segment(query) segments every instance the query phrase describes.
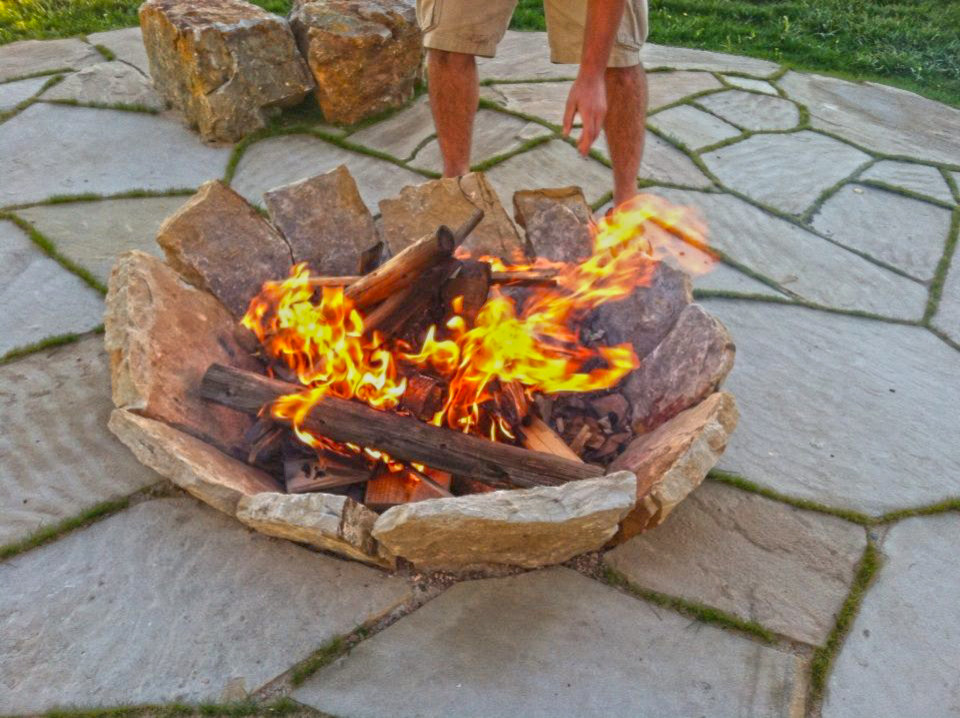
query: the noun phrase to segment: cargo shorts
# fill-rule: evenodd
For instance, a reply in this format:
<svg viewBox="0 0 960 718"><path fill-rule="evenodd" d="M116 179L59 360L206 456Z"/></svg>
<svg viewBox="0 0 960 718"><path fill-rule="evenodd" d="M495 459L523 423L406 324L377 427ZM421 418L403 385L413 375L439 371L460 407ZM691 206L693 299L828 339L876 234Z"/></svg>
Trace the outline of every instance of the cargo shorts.
<svg viewBox="0 0 960 718"><path fill-rule="evenodd" d="M417 0L417 19L424 36L423 44L427 48L494 58L497 46L508 28L517 0ZM588 0L544 0L546 20L551 62L562 64L579 64L584 35ZM630 67L640 63L640 49L647 37L648 19L647 0L627 0L622 18L608 64L609 67Z"/></svg>

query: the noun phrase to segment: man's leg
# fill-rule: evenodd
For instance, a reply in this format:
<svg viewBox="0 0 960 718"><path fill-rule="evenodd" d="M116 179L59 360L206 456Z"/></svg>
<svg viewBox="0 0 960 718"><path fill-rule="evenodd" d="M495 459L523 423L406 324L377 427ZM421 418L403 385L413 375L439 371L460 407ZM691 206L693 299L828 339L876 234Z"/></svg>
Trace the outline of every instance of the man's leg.
<svg viewBox="0 0 960 718"><path fill-rule="evenodd" d="M607 68L605 72L607 111L604 125L614 176L614 205L618 205L637 194L637 180L644 147L647 100L647 84L644 67L640 64L630 67Z"/></svg>
<svg viewBox="0 0 960 718"><path fill-rule="evenodd" d="M430 102L443 161L443 177L457 177L469 172L474 117L478 107L479 93L478 74L474 55L432 49L428 49L428 77Z"/></svg>

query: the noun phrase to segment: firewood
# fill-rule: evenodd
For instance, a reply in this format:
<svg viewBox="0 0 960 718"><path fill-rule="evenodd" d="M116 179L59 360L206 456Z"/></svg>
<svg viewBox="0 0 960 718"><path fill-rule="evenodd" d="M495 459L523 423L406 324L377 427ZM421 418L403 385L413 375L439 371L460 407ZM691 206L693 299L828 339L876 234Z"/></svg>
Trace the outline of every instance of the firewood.
<svg viewBox="0 0 960 718"><path fill-rule="evenodd" d="M445 305L449 306L457 297L461 297L459 314L463 316L468 326L473 327L477 314L488 298L489 292L491 271L488 263L476 260L466 260L461 262L458 272L450 277L443 286L441 296Z"/></svg>
<svg viewBox="0 0 960 718"><path fill-rule="evenodd" d="M548 424L536 416L530 415L519 429L523 446L531 450L547 453L577 461L582 461L578 455L564 442L562 438L553 431Z"/></svg>
<svg viewBox="0 0 960 718"><path fill-rule="evenodd" d="M491 273L490 280L492 284L501 284L515 286L556 286L558 270L549 268L535 268L528 270L508 270Z"/></svg>
<svg viewBox="0 0 960 718"><path fill-rule="evenodd" d="M450 475L443 472L431 472L433 476L409 469L399 472L381 471L367 483L364 504L373 511L382 511L396 505L430 499L452 497L453 495L449 490L451 479Z"/></svg>
<svg viewBox="0 0 960 718"><path fill-rule="evenodd" d="M584 423L570 444L570 449L575 453L579 455L583 450L588 440L591 436L591 429L588 424Z"/></svg>
<svg viewBox="0 0 960 718"><path fill-rule="evenodd" d="M400 297L393 295L378 306L364 323L365 330L370 331L375 328L387 335L396 337L409 328L432 323L432 311L440 307L439 298L440 288L449 276L458 266L457 260L448 259L424 272L408 287L400 292Z"/></svg>
<svg viewBox="0 0 960 718"><path fill-rule="evenodd" d="M413 418L376 410L360 403L327 396L317 403L304 420L304 428L337 442L347 442L384 451L399 461L422 464L442 471L497 483L508 482L518 486L560 485L569 481L597 477L604 473L600 467L477 437L430 425ZM254 373L219 364L211 364L201 382L200 395L204 398L254 415L281 396L300 392L304 387L282 382Z"/></svg>
<svg viewBox="0 0 960 718"><path fill-rule="evenodd" d="M370 311L368 315L364 317L363 324L365 332L372 332L376 330L384 331L383 327L390 319L402 309L413 293L414 287L411 285L393 294Z"/></svg>
<svg viewBox="0 0 960 718"><path fill-rule="evenodd" d="M613 393L590 400L590 406L597 416L602 418L611 415L613 416L612 423L617 426L624 421L629 411L629 403L620 393Z"/></svg>
<svg viewBox="0 0 960 718"><path fill-rule="evenodd" d="M322 454L312 458L299 458L287 459L284 463L284 470L287 492L293 494L320 491L369 481L374 474L371 469L359 463Z"/></svg>
<svg viewBox="0 0 960 718"><path fill-rule="evenodd" d="M274 425L258 439L249 445L247 459L247 463L254 465L260 465L276 453L279 449L285 434L288 430L284 427Z"/></svg>
<svg viewBox="0 0 960 718"><path fill-rule="evenodd" d="M417 372L407 374L407 387L401 400L402 407L421 420L426 421L432 418L442 407L443 402L444 384L440 380L428 375Z"/></svg>
<svg viewBox="0 0 960 718"><path fill-rule="evenodd" d="M361 253L359 263L359 273L362 275L370 272L383 264L389 257L389 249L387 244L381 240Z"/></svg>
<svg viewBox="0 0 960 718"><path fill-rule="evenodd" d="M310 277L309 282L310 287L315 288L347 286L356 282L360 277L357 275L348 275L344 276L332 276Z"/></svg>

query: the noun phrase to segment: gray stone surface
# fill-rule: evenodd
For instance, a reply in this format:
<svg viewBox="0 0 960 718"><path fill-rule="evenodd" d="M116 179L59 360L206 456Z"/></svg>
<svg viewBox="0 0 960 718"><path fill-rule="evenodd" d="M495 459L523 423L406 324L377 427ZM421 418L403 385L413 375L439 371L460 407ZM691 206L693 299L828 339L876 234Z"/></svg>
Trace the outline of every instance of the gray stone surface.
<svg viewBox="0 0 960 718"><path fill-rule="evenodd" d="M575 65L554 64L550 62L547 41L545 32L525 32L508 30L497 47L496 58L477 58L480 79L521 80L572 79L576 77L577 69Z"/></svg>
<svg viewBox="0 0 960 718"><path fill-rule="evenodd" d="M140 26L121 29L90 34L86 37L91 44L104 46L114 54L118 60L125 62L135 67L149 77L149 68L147 56L144 46Z"/></svg>
<svg viewBox="0 0 960 718"><path fill-rule="evenodd" d="M740 135L740 130L715 116L688 105L682 105L662 111L653 116L649 121L650 126L692 149L697 150Z"/></svg>
<svg viewBox="0 0 960 718"><path fill-rule="evenodd" d="M329 713L364 718L405 715L510 717L587 716L787 716L802 708L803 679L798 676L801 659L707 625L693 630L688 619L645 603L562 567L511 577L461 583L352 651L348 656L323 669L293 694L294 699Z"/></svg>
<svg viewBox="0 0 960 718"><path fill-rule="evenodd" d="M898 187L949 203L953 203L954 199L949 187L940 171L931 166L891 160L882 160L869 168L858 177L862 180L871 180Z"/></svg>
<svg viewBox="0 0 960 718"><path fill-rule="evenodd" d="M785 298L787 295L723 262L717 262L708 273L693 278L694 290L703 290L733 292L741 294L758 295L781 298Z"/></svg>
<svg viewBox="0 0 960 718"><path fill-rule="evenodd" d="M653 112L667 105L678 102L691 95L709 90L720 89L724 86L711 74L707 72L689 71L678 71L674 72L665 72L651 73L647 75L648 89L648 111Z"/></svg>
<svg viewBox="0 0 960 718"><path fill-rule="evenodd" d="M103 310L103 297L77 276L68 271L46 255L16 225L2 220L0 224L0 305L4 306L0 325L0 356L12 349L28 345L50 336L89 331L100 324Z"/></svg>
<svg viewBox="0 0 960 718"><path fill-rule="evenodd" d="M697 103L730 123L747 130L756 131L785 130L796 127L800 119L799 111L796 105L788 100L778 97L737 90L731 90L726 92L717 93L698 99Z"/></svg>
<svg viewBox="0 0 960 718"><path fill-rule="evenodd" d="M949 514L935 517L909 519L893 527L881 545L886 559L874 584L867 594L839 655L829 680L822 715L826 718L851 718L855 716L907 715L948 717L960 715L960 686L957 679L957 667L960 663L960 613L955 599L960 575L960 561L956 548L960 540L960 516Z"/></svg>
<svg viewBox="0 0 960 718"><path fill-rule="evenodd" d="M956 407L960 405L960 354L924 329L794 307L713 298L702 303L725 323L738 344L737 363L725 386L739 401L742 419L719 466L786 494L876 515L899 508L929 504L960 495L960 444L955 439Z"/></svg>
<svg viewBox="0 0 960 718"><path fill-rule="evenodd" d="M612 189L612 171L594 159L581 157L575 148L560 140L553 140L497 165L485 173L487 178L502 200L509 202L516 190L532 188L568 186L572 180L583 189L587 201L592 204Z"/></svg>
<svg viewBox="0 0 960 718"><path fill-rule="evenodd" d="M540 118L557 126L562 125L566 102L572 83L567 81L560 82L543 82L527 84L500 84L481 88L481 97L494 102L508 110ZM579 116L575 124L580 125Z"/></svg>
<svg viewBox="0 0 960 718"><path fill-rule="evenodd" d="M92 65L70 75L43 94L43 100L68 100L88 104L119 105L132 106L157 110L164 110L165 102L155 90L151 81L138 70L129 64L118 61L112 61Z"/></svg>
<svg viewBox="0 0 960 718"><path fill-rule="evenodd" d="M951 211L943 208L882 189L849 184L830 197L812 218L812 225L816 230L842 244L900 269L920 281L932 280L944 249L951 225Z"/></svg>
<svg viewBox="0 0 960 718"><path fill-rule="evenodd" d="M949 336L954 341L960 344L960 260L955 249L953 258L944 283L938 309L932 320L933 325Z"/></svg>
<svg viewBox="0 0 960 718"><path fill-rule="evenodd" d="M97 503L122 497L161 480L159 476L141 465L107 430L106 423L111 410L108 361L99 336L93 336L73 344L44 351L0 367L0 422L4 428L0 438L0 545L22 538L44 527L75 515Z"/></svg>
<svg viewBox="0 0 960 718"><path fill-rule="evenodd" d="M331 170L345 163L357 183L361 196L368 207L376 207L380 199L393 195L403 186L424 182L424 177L386 161L363 154L348 151L319 139L304 135L293 135L270 138L252 145L240 160L232 184L232 188L252 203L263 206L262 196L265 191Z"/></svg>
<svg viewBox="0 0 960 718"><path fill-rule="evenodd" d="M769 82L764 80L760 80L734 75L724 75L723 78L727 83L734 87L770 95L778 95L777 88Z"/></svg>
<svg viewBox="0 0 960 718"><path fill-rule="evenodd" d="M804 131L792 134L756 135L736 144L718 149L703 156L704 163L725 185L758 201L788 213L800 215L826 190L848 176L870 159L868 155L850 146L814 132Z"/></svg>
<svg viewBox="0 0 960 718"><path fill-rule="evenodd" d="M813 127L828 131L878 152L955 165L960 164L960 134L955 130L960 124L960 110L922 97L911 92L873 83L858 84L835 78L789 72L778 82L791 98L807 106Z"/></svg>
<svg viewBox="0 0 960 718"><path fill-rule="evenodd" d="M117 255L132 248L162 257L162 252L154 240L160 224L187 201L189 197L175 196L84 202L37 206L17 211L18 215L32 224L45 236L54 242L60 252L73 261L89 270L105 284Z"/></svg>
<svg viewBox="0 0 960 718"><path fill-rule="evenodd" d="M231 148L205 146L196 135L169 118L139 113L74 107L37 103L0 126L0 156L4 157L4 183L0 187L0 205L35 202L57 194L117 193L133 189L160 190L197 186L203 181L223 175Z"/></svg>
<svg viewBox="0 0 960 718"><path fill-rule="evenodd" d="M340 561L247 531L239 523L189 499L162 499L144 503L3 565L4 590L0 596L0 622L5 630L0 656L5 671L0 679L0 709L5 713L37 713L64 705L102 706L170 702L209 702L229 700L255 690L334 637L385 613L411 595L406 583L356 563Z"/></svg>
<svg viewBox="0 0 960 718"><path fill-rule="evenodd" d="M916 320L922 317L926 307L927 289L923 285L884 269L793 224L769 214L735 197L725 195L666 189L657 189L656 193L675 203L697 207L706 219L709 243L740 263L772 279L788 290L812 302L838 308L865 311L893 317Z"/></svg>
<svg viewBox="0 0 960 718"><path fill-rule="evenodd" d="M641 58L646 69L669 68L687 70L703 70L713 72L735 72L762 77L769 76L778 70L778 64L769 61L722 53L689 48L673 47L647 43L642 47Z"/></svg>
<svg viewBox="0 0 960 718"><path fill-rule="evenodd" d="M703 189L713 186L712 181L704 175L688 156L668 142L651 132L646 132L644 151L639 175L640 178L664 183ZM610 154L605 134L601 134L594 146L596 150L609 159Z"/></svg>
<svg viewBox="0 0 960 718"><path fill-rule="evenodd" d="M20 103L34 96L46 83L51 78L47 77L40 77L7 83L0 84L0 112L5 112L10 110Z"/></svg>
<svg viewBox="0 0 960 718"><path fill-rule="evenodd" d="M708 605L762 625L779 634L814 645L823 645L835 621L835 614L844 601L866 544L865 529L834 517L808 512L715 482L707 481L676 509L672 516L657 530L642 534L605 555L604 562L639 587Z"/></svg>
<svg viewBox="0 0 960 718"><path fill-rule="evenodd" d="M26 75L69 68L76 69L102 61L103 57L93 46L80 40L71 38L52 40L27 40L10 43L0 47L0 82Z"/></svg>
<svg viewBox="0 0 960 718"><path fill-rule="evenodd" d="M402 160L410 158L421 143L436 132L427 95L423 95L410 106L398 112L386 120L371 125L349 136L350 142L373 148Z"/></svg>

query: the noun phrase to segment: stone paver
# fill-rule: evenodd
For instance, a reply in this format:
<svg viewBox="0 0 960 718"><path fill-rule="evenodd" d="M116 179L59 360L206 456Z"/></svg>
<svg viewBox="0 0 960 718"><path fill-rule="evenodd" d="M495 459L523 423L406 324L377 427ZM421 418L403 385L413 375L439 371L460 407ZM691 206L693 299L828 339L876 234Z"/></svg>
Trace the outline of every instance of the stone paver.
<svg viewBox="0 0 960 718"><path fill-rule="evenodd" d="M779 66L774 62L753 58L690 48L673 47L646 43L642 49L641 56L644 66L648 69L655 69L665 67L681 70L703 70L713 72L736 72L765 78L777 71Z"/></svg>
<svg viewBox="0 0 960 718"><path fill-rule="evenodd" d="M948 203L954 203L954 199L949 187L940 171L932 166L889 160L883 160L870 167L860 175L859 179L875 181L907 190Z"/></svg>
<svg viewBox="0 0 960 718"><path fill-rule="evenodd" d="M925 281L932 279L943 252L951 224L951 212L931 204L881 189L856 185L846 185L828 199L812 219L812 226L826 236L904 271L918 280Z"/></svg>
<svg viewBox="0 0 960 718"><path fill-rule="evenodd" d="M462 583L356 648L346 657L323 669L293 694L294 699L328 713L364 718L387 716L580 716L641 715L674 716L785 716L802 709L802 682L797 673L802 660L732 633L705 626L692 630L688 619L646 603L561 567L512 577Z"/></svg>
<svg viewBox="0 0 960 718"><path fill-rule="evenodd" d="M715 607L796 640L818 645L825 641L834 624L835 614L845 599L867 541L864 529L841 519L805 511L708 480L693 493L658 530L639 535L606 555L604 561L636 586Z"/></svg>
<svg viewBox="0 0 960 718"><path fill-rule="evenodd" d="M173 196L42 205L18 210L17 215L33 224L36 229L53 242L62 254L90 271L105 284L117 255L127 250L136 249L162 257L162 251L154 240L161 222L178 209L190 198L183 196Z"/></svg>
<svg viewBox="0 0 960 718"><path fill-rule="evenodd" d="M769 82L764 80L760 80L733 75L723 75L723 79L730 85L741 89L754 91L770 95L778 95L777 88Z"/></svg>
<svg viewBox="0 0 960 718"><path fill-rule="evenodd" d="M688 105L682 105L659 112L648 121L651 126L693 150L697 150L740 135L740 130L713 115Z"/></svg>
<svg viewBox="0 0 960 718"><path fill-rule="evenodd" d="M190 499L160 499L144 503L3 566L5 588L0 599L0 623L5 631L0 656L5 669L0 680L0 709L5 713L42 712L61 705L107 706L165 702L209 702L235 699L261 686L334 637L386 613L411 595L405 582L356 563L341 561L247 531L236 521Z"/></svg>
<svg viewBox="0 0 960 718"><path fill-rule="evenodd" d="M206 180L222 176L230 153L230 147L212 147L204 145L197 136L174 120L142 113L74 107L37 103L0 126L0 156L4 157L4 181L0 186L0 206L18 203L36 202L56 194L117 193L134 189L161 190L196 186Z"/></svg>
<svg viewBox="0 0 960 718"><path fill-rule="evenodd" d="M97 63L70 75L43 94L43 100L67 100L90 104L134 106L158 111L164 109L165 103L153 87L151 80L131 65L118 61Z"/></svg>
<svg viewBox="0 0 960 718"><path fill-rule="evenodd" d="M4 427L0 440L0 545L21 539L44 527L70 517L99 502L117 499L161 480L159 476L142 465L107 430L106 423L111 411L108 359L100 336L94 336L73 344L44 351L0 367L0 422Z"/></svg>
<svg viewBox="0 0 960 718"><path fill-rule="evenodd" d="M75 69L103 61L103 57L93 46L78 39L59 39L57 40L24 40L0 46L0 82L27 75L70 68Z"/></svg>
<svg viewBox="0 0 960 718"><path fill-rule="evenodd" d="M319 139L304 134L271 138L252 145L240 160L231 187L249 201L258 205L263 205L262 194L268 190L329 171L345 163L356 181L365 204L374 212L380 199L393 195L402 187L427 181L424 176L402 168L390 162L367 155L348 151Z"/></svg>
<svg viewBox="0 0 960 718"><path fill-rule="evenodd" d="M942 331L954 341L960 344L960 255L955 248L950 266L943 287L938 309L932 320L933 325Z"/></svg>
<svg viewBox="0 0 960 718"><path fill-rule="evenodd" d="M142 37L141 28L133 27L90 34L86 37L91 44L104 46L114 54L118 60L122 61L134 66L146 75L149 75L149 64Z"/></svg>
<svg viewBox="0 0 960 718"><path fill-rule="evenodd" d="M704 163L725 185L756 200L785 212L798 215L803 213L823 192L851 174L870 159L868 155L843 143L810 131L804 131L793 134L756 135L736 144L718 149L703 156Z"/></svg>
<svg viewBox="0 0 960 718"><path fill-rule="evenodd" d="M648 111L653 112L667 105L678 102L691 95L709 90L720 89L724 86L710 73L694 71L676 71L651 73L647 75L648 91Z"/></svg>
<svg viewBox="0 0 960 718"><path fill-rule="evenodd" d="M0 84L0 112L5 112L12 109L22 102L32 97L37 94L50 78L46 77L40 77Z"/></svg>
<svg viewBox="0 0 960 718"><path fill-rule="evenodd" d="M31 344L48 336L89 331L102 322L103 300L100 294L45 254L14 224L2 220L0 224L0 304L5 308L0 319L0 356L13 349Z"/></svg>
<svg viewBox="0 0 960 718"><path fill-rule="evenodd" d="M693 285L695 290L706 290L730 292L735 292L740 294L759 295L783 299L788 296L766 284L722 262L716 262L708 273L693 278Z"/></svg>
<svg viewBox="0 0 960 718"><path fill-rule="evenodd" d="M921 160L960 165L960 134L955 130L960 124L960 110L900 89L868 82L860 84L834 78L789 72L778 82L791 98L808 106L813 127L825 130L878 152L912 157Z"/></svg>
<svg viewBox="0 0 960 718"><path fill-rule="evenodd" d="M910 519L894 526L881 544L886 559L872 588L867 594L840 653L829 681L822 713L825 718L846 718L887 715L960 716L960 684L957 679L957 667L960 663L960 613L956 599L960 562L956 548L960 541L960 516L951 514L935 517Z"/></svg>
<svg viewBox="0 0 960 718"><path fill-rule="evenodd" d="M697 103L728 122L746 130L757 131L788 130L797 126L800 119L799 110L795 104L782 98L737 90L712 94L699 99Z"/></svg>
<svg viewBox="0 0 960 718"><path fill-rule="evenodd" d="M380 122L349 135L349 142L372 148L402 160L410 158L422 142L435 133L428 97L424 95L414 102L411 106Z"/></svg>
<svg viewBox="0 0 960 718"><path fill-rule="evenodd" d="M889 271L796 225L769 214L735 197L724 195L659 188L656 193L677 204L696 207L706 219L709 243L740 263L773 280L790 291L812 302L842 309L865 311L898 318L917 320L923 316L927 300L927 289L923 285Z"/></svg>
<svg viewBox="0 0 960 718"><path fill-rule="evenodd" d="M653 181L702 189L711 187L713 183L694 163L688 156L665 140L650 132L646 132L644 151L639 177ZM609 159L609 149L605 134L601 134L594 146L596 150Z"/></svg>
<svg viewBox="0 0 960 718"><path fill-rule="evenodd" d="M924 329L794 307L713 298L702 303L726 324L737 343L737 362L724 388L736 395L742 418L719 467L786 494L876 515L899 508L929 504L960 495L960 445L948 425L960 403L960 354Z"/></svg>
<svg viewBox="0 0 960 718"><path fill-rule="evenodd" d="M528 84L501 84L481 88L481 97L491 101L511 112L518 112L541 119L558 126L562 125L567 99L572 82L544 82ZM578 117L576 123L578 127L581 119Z"/></svg>

